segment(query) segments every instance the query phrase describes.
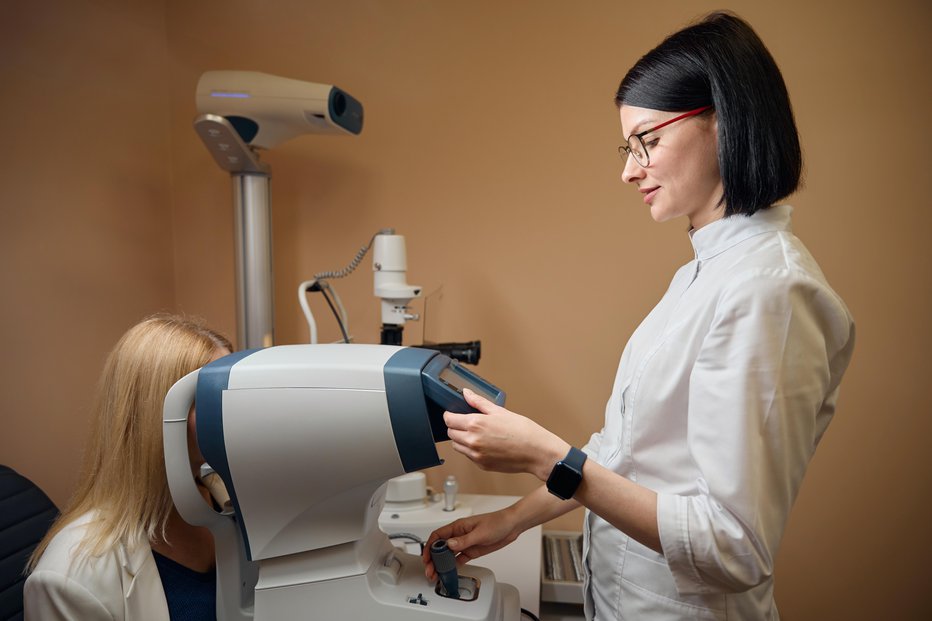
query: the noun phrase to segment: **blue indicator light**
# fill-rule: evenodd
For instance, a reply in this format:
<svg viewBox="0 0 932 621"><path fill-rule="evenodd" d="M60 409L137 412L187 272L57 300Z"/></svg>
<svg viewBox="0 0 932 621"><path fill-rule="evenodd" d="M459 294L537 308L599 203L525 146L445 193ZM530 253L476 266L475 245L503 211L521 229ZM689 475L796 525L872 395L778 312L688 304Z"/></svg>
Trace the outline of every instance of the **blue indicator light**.
<svg viewBox="0 0 932 621"><path fill-rule="evenodd" d="M212 97L231 98L248 98L251 96L247 93L237 92L223 92L213 91L210 96Z"/></svg>

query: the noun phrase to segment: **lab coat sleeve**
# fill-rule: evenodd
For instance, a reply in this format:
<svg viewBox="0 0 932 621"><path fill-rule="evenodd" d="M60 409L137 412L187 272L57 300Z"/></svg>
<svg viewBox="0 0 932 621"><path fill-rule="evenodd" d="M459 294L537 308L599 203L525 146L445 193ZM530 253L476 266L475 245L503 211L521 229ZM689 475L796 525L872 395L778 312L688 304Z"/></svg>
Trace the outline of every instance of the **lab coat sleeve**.
<svg viewBox="0 0 932 621"><path fill-rule="evenodd" d="M110 621L114 618L107 609L94 595L78 582L56 571L44 570L36 570L28 578L24 587L24 609L26 621Z"/></svg>
<svg viewBox="0 0 932 621"><path fill-rule="evenodd" d="M592 434L588 442L580 449L591 459L597 459L601 445L603 430L597 432Z"/></svg>
<svg viewBox="0 0 932 621"><path fill-rule="evenodd" d="M711 325L690 375L687 442L699 474L695 487L699 493L688 495L658 494L658 523L663 551L680 594L740 592L758 585L772 574L776 552L809 460L834 411L837 388L853 347L853 324L843 303L827 286L807 276L785 270L770 269L733 280L721 293Z"/></svg>

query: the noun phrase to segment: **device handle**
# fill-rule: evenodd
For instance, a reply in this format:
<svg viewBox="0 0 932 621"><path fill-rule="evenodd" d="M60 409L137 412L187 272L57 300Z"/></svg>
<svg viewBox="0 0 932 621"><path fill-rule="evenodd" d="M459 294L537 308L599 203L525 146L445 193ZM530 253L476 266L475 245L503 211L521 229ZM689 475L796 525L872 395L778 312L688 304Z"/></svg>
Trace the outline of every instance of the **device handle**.
<svg viewBox="0 0 932 621"><path fill-rule="evenodd" d="M434 541L430 548L430 554L440 581L447 597L455 599L460 599L459 580L456 560L453 551L450 550L445 539L441 539Z"/></svg>

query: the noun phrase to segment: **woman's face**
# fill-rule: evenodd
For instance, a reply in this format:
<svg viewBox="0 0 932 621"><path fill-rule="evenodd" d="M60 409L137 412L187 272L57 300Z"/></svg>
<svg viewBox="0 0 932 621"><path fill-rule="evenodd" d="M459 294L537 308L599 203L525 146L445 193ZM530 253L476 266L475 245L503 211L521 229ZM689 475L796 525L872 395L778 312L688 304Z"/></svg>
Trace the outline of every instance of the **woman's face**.
<svg viewBox="0 0 932 621"><path fill-rule="evenodd" d="M662 222L681 216L687 216L692 228L697 229L724 216L724 206L716 207L724 193L717 157L717 120L713 113L683 119L644 136L643 140L649 153L649 166L641 167L630 155L626 161L622 176L623 182L636 184L655 221ZM624 137L643 132L680 114L626 105L622 105L619 112Z"/></svg>

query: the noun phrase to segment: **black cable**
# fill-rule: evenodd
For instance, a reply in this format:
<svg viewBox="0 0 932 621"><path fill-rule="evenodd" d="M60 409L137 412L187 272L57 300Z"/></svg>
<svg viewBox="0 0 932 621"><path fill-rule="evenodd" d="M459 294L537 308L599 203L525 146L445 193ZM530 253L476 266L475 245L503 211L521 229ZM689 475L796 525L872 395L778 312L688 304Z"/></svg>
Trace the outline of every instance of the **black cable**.
<svg viewBox="0 0 932 621"><path fill-rule="evenodd" d="M426 543L421 538L416 535L411 533L401 532L401 533L388 534L389 539L407 539L419 544L422 552Z"/></svg>
<svg viewBox="0 0 932 621"><path fill-rule="evenodd" d="M520 612L524 615L529 618L533 621L540 621L539 617L538 617L529 611L523 608L521 608Z"/></svg>
<svg viewBox="0 0 932 621"><path fill-rule="evenodd" d="M343 323L339 313L332 302L326 290L330 286L324 283L320 286L320 291L334 315L340 328L345 343L349 343L349 339Z"/></svg>

